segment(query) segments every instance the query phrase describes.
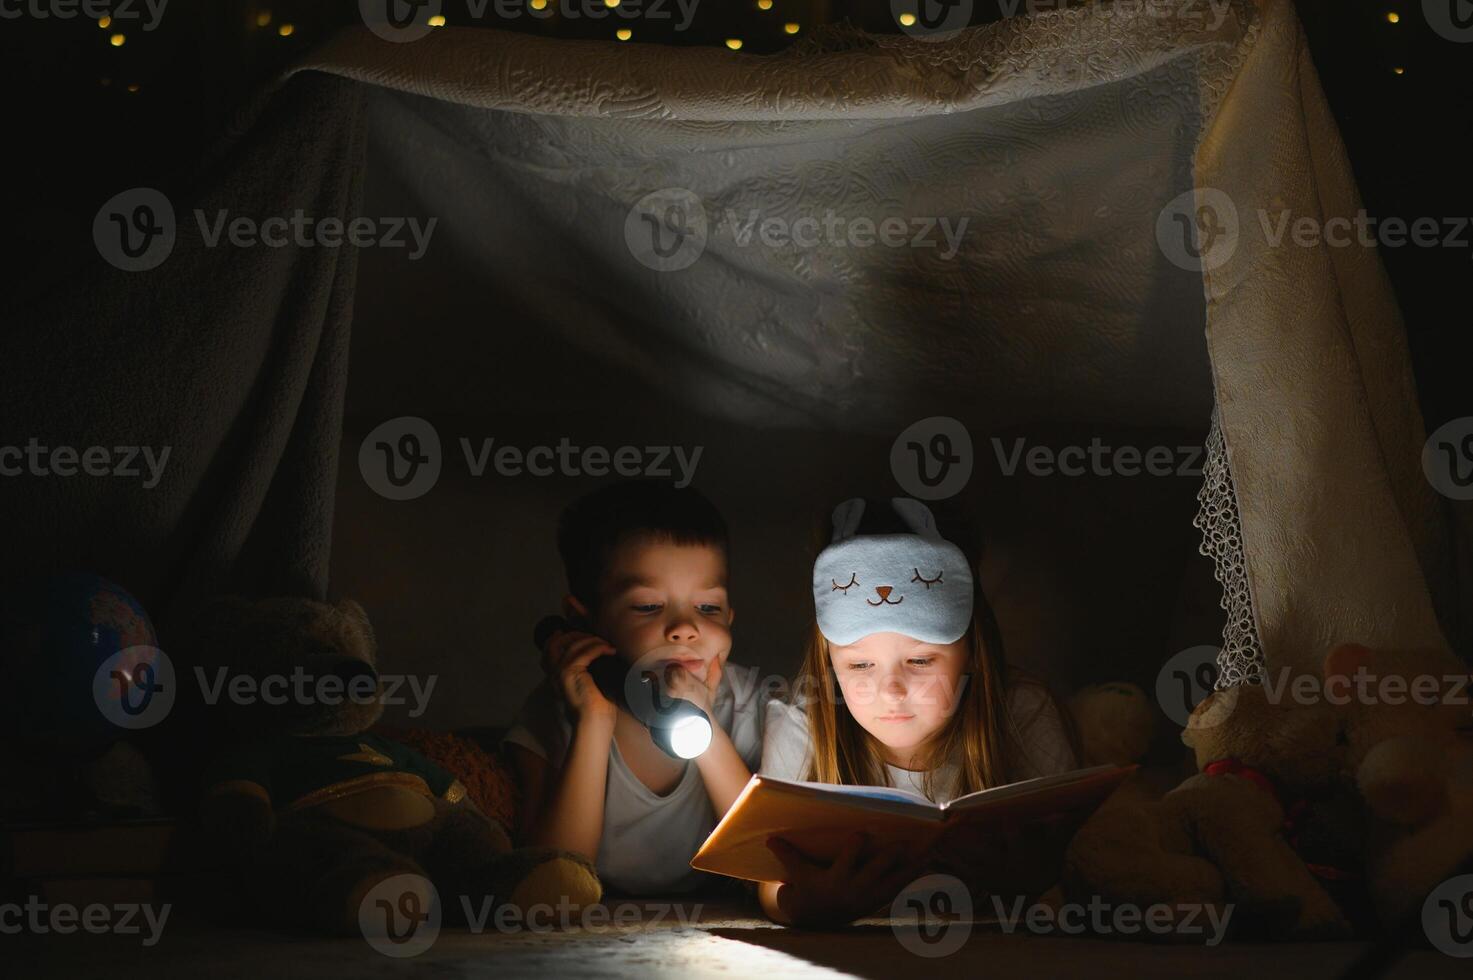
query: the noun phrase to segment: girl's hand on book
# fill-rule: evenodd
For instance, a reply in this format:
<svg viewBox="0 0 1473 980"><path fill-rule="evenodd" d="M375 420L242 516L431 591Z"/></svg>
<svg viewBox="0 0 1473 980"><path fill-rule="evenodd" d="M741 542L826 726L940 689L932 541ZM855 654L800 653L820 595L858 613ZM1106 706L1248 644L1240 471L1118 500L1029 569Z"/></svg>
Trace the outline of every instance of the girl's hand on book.
<svg viewBox="0 0 1473 980"><path fill-rule="evenodd" d="M616 654L614 648L600 637L582 632L560 632L549 641L547 649L547 666L557 681L555 689L578 720L601 719L612 722L617 717L617 708L599 689L588 669L589 665L598 657Z"/></svg>
<svg viewBox="0 0 1473 980"><path fill-rule="evenodd" d="M920 850L915 847L876 849L864 833L853 836L828 865L813 860L781 837L768 838L767 845L783 865L787 874L778 900L795 925L829 925L846 923L869 914L889 902L922 871Z"/></svg>
<svg viewBox="0 0 1473 980"><path fill-rule="evenodd" d="M1056 882L1061 872L1061 860L1067 841L1067 834L1045 821L1009 830L982 831L962 824L948 830L929 851L927 864L938 872L950 874L965 881L985 885L988 892L1007 895L1022 894L1035 897Z"/></svg>

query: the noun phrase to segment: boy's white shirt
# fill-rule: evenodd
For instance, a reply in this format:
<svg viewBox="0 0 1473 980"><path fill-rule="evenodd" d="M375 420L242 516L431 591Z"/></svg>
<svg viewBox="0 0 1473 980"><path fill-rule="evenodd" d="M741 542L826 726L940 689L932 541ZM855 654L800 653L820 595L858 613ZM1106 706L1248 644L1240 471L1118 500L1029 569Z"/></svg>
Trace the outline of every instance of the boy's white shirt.
<svg viewBox="0 0 1473 980"><path fill-rule="evenodd" d="M1015 728L1009 757L1010 775L1014 781L1066 772L1078 768L1078 761L1070 744L1062 719L1042 687L1031 684L1013 684L1008 691L1009 730ZM771 699L765 706L764 741L760 773L780 779L800 781L804 779L811 755L811 741L805 712L800 707ZM924 772L907 770L886 764L891 785L924 795ZM934 781L938 789L937 803L946 802L955 776L956 764L948 763L940 767Z"/></svg>
<svg viewBox="0 0 1473 980"><path fill-rule="evenodd" d="M611 743L606 789L603 827L596 867L605 887L632 894L677 893L698 887L710 877L689 867L689 862L714 827L717 819L696 764L688 761L683 777L666 796L657 796L630 771L615 743ZM727 661L713 705L713 722L725 730L748 768L755 772L762 756L764 715L759 690L759 670ZM566 707L544 683L528 697L502 743L522 746L561 770L574 731Z"/></svg>

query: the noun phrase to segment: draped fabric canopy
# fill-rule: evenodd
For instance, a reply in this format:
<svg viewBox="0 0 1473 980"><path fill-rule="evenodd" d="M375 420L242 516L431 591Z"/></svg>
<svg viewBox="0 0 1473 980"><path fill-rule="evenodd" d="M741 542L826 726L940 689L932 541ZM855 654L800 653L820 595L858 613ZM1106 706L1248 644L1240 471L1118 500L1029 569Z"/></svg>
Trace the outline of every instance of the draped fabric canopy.
<svg viewBox="0 0 1473 980"><path fill-rule="evenodd" d="M1456 590L1441 511L1418 466L1423 434L1399 312L1374 249L1296 245L1273 235L1283 215L1322 220L1356 213L1359 197L1290 0L1242 0L1214 5L1099 1L923 40L829 28L776 56L552 39L449 27L407 44L355 29L319 49L247 112L194 186L173 189L176 209L225 207L252 213L356 214L365 160L440 219L437 242L480 280L505 289L545 332L693 410L755 427L884 432L923 402L979 427L1071 422L1204 428L1215 407L1230 474L1252 625L1268 662L1311 667L1331 642L1441 645ZM7 336L8 361L38 365L69 408L46 408L47 391L22 388L15 430L90 441L172 442L173 468L158 489L70 484L17 502L49 528L18 532L25 554L79 554L103 569L134 563L144 594L164 603L224 587L261 591L324 591L355 275L352 252L293 247L237 253L205 247L183 220L173 257L146 276L98 266L87 287L22 312L50 338Z"/></svg>

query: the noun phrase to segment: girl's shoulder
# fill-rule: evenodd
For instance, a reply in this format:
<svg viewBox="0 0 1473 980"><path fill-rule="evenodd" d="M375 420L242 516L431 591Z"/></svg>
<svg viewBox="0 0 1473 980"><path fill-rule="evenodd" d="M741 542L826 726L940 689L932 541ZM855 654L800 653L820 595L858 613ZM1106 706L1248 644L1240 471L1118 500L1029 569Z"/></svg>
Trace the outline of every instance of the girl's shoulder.
<svg viewBox="0 0 1473 980"><path fill-rule="evenodd" d="M1007 714L1006 728L1011 744L1011 779L1022 779L1070 771L1078 766L1076 741L1068 713L1045 684L1029 675L1015 672L1009 678L1006 700Z"/></svg>
<svg viewBox="0 0 1473 980"><path fill-rule="evenodd" d="M1014 670L1010 673L1006 690L1006 703L1010 720L1024 724L1058 711L1058 702L1047 686L1041 681L1031 675Z"/></svg>
<svg viewBox="0 0 1473 980"><path fill-rule="evenodd" d="M773 697L763 707L763 729L769 738L777 737L790 739L800 737L805 741L809 735L809 716L801 707Z"/></svg>
<svg viewBox="0 0 1473 980"><path fill-rule="evenodd" d="M806 772L810 753L811 741L806 713L796 705L775 698L767 701L764 707L763 749L760 770L763 774L783 779L800 780Z"/></svg>

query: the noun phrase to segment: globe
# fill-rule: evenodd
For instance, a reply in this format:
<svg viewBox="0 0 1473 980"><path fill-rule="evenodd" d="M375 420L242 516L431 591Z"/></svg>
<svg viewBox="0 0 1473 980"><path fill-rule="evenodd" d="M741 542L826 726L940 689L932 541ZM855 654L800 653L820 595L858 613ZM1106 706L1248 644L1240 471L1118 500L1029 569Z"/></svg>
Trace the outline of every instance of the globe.
<svg viewBox="0 0 1473 980"><path fill-rule="evenodd" d="M14 736L88 754L100 753L123 733L101 709L95 690L100 669L111 659L118 658L130 667L159 655L154 627L139 600L117 584L92 573L69 573L28 583L0 597L0 664L8 681L0 695L0 723Z"/></svg>

